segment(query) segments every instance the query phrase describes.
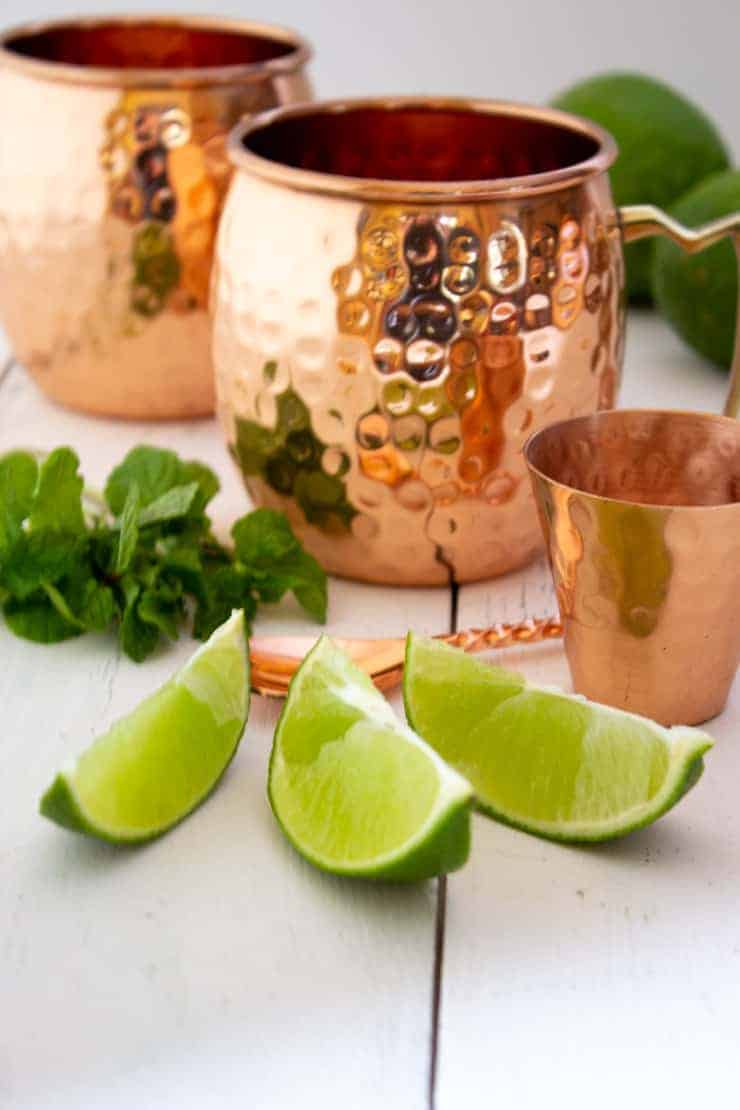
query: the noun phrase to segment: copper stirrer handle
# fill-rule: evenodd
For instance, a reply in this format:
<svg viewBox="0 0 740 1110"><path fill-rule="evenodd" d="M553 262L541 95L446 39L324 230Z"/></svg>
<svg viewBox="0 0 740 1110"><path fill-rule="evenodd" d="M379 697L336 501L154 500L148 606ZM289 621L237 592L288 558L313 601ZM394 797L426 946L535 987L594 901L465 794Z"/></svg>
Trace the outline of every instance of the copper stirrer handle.
<svg viewBox="0 0 740 1110"><path fill-rule="evenodd" d="M561 621L553 616L548 618L530 618L517 622L499 622L487 628L471 628L448 634L435 637L453 646L461 648L467 652L472 652L509 647L515 644L532 644L561 637L563 633L563 627Z"/></svg>
<svg viewBox="0 0 740 1110"><path fill-rule="evenodd" d="M533 644L563 637L563 627L561 621L554 617L541 618L526 618L517 622L500 622L484 628L469 628L452 633L436 635L432 638L463 650L468 653L504 648L517 644ZM404 664L404 641L385 641L393 654L393 647L400 648L399 657L386 658L388 664L370 672L376 686L385 691L391 689L401 681Z"/></svg>

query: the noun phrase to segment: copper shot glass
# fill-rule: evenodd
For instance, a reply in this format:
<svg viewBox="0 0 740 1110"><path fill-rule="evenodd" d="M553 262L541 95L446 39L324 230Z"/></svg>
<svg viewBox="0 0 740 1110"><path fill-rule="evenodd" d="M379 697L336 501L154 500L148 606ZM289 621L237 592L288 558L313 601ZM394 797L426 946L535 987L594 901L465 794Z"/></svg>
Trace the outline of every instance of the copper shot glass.
<svg viewBox="0 0 740 1110"><path fill-rule="evenodd" d="M17 357L51 398L68 406L94 413L133 418L182 418L210 414L214 406L208 303L214 242L223 199L231 172L225 149L227 132L244 116L311 96L304 70L311 50L295 32L249 22L211 18L132 15L31 24L0 35L0 317Z"/></svg>
<svg viewBox="0 0 740 1110"><path fill-rule="evenodd" d="M564 627L565 646L575 689L589 698L652 717L663 724L696 724L714 716L723 709L740 659L740 421L727 417L689 412L626 410L603 412L557 423L532 436L525 448Z"/></svg>

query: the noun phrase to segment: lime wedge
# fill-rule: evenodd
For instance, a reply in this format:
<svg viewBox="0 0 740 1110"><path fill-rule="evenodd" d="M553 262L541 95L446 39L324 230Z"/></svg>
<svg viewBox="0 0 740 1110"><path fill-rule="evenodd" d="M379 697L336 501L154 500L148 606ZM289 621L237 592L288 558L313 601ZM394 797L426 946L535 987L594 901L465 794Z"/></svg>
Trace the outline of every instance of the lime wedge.
<svg viewBox="0 0 740 1110"><path fill-rule="evenodd" d="M62 826L117 843L143 842L164 833L199 805L215 787L236 751L247 720L249 701L249 671L243 612L239 610L223 623L177 674L99 738L67 769L59 773L40 801L41 813Z"/></svg>
<svg viewBox="0 0 740 1110"><path fill-rule="evenodd" d="M490 665L442 643L409 634L403 689L407 716L414 729L473 784L479 809L491 816L542 837L566 841L599 841L613 838L650 823L670 809L699 778L703 769L703 755L714 743L706 733L689 727L664 728L649 720L557 691L528 684L522 676Z"/></svg>
<svg viewBox="0 0 740 1110"><path fill-rule="evenodd" d="M322 636L295 675L275 733L269 771L268 796L278 822L297 850L317 867L338 874L388 880L417 881L462 867L469 853L471 786L402 722L372 683L330 639Z"/></svg>

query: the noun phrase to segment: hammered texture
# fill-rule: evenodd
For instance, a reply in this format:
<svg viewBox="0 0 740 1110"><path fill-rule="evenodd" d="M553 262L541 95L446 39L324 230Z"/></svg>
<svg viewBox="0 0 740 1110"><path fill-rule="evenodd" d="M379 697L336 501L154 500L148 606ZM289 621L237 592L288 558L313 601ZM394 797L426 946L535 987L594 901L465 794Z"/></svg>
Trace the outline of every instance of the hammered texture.
<svg viewBox="0 0 740 1110"><path fill-rule="evenodd" d="M207 414L214 409L208 294L215 233L230 170L223 146L229 129L243 114L309 95L305 78L300 74L247 85L192 89L107 88L55 82L0 66L0 316L17 357L49 396L69 406L96 413L139 418L188 417Z"/></svg>
<svg viewBox="0 0 740 1110"><path fill-rule="evenodd" d="M719 713L724 705L740 658L740 425L736 420L697 413L609 412L546 429L527 446L564 629L565 643L575 688L588 697L652 717L665 724L697 724Z"/></svg>
<svg viewBox="0 0 740 1110"><path fill-rule="evenodd" d="M218 275L215 286L214 351L219 407L230 446L255 501L285 509L309 549L333 572L371 581L410 585L468 581L504 573L531 559L542 543L522 454L523 443L532 432L551 421L612 405L620 374L623 336L621 244L605 176L544 198L435 207L364 203L286 189L239 171L232 183L218 241Z"/></svg>

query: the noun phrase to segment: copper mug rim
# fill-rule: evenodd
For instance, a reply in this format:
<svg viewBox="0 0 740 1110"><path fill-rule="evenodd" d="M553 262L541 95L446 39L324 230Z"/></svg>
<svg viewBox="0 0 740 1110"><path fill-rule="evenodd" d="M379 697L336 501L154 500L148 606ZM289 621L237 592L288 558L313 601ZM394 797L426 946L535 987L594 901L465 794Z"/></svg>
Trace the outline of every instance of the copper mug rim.
<svg viewBox="0 0 740 1110"><path fill-rule="evenodd" d="M700 411L668 409L626 408L600 410L590 414L556 421L537 430L525 442L522 450L527 466L531 473L548 485L565 491L576 492L580 496L597 502L660 510L667 509L694 512L721 511L734 506L740 511L740 500L730 499L715 503L687 502L676 503L657 500L635 501L625 497L616 497L597 493L587 489L583 483L566 483L533 461L534 452L549 436L561 436L578 427L596 426L610 421L625 422L631 418L677 418L682 422L720 425L729 429L737 436L740 446L740 423L735 417Z"/></svg>
<svg viewBox="0 0 740 1110"><path fill-rule="evenodd" d="M313 48L297 31L279 25L219 16L142 12L74 17L26 22L0 32L0 65L23 72L32 77L78 85L126 87L191 87L245 83L264 80L266 76L288 74L303 68L313 55ZM79 31L83 33L106 29L148 26L154 28L170 28L256 40L275 44L276 54L261 59L215 65L210 64L177 66L117 65L71 62L19 50L17 45L23 40L59 33Z"/></svg>
<svg viewBox="0 0 740 1110"><path fill-rule="evenodd" d="M516 198L552 192L581 184L584 180L607 171L617 157L617 145L611 134L591 121L558 109L505 100L423 96L397 96L328 100L273 109L236 125L229 136L228 153L233 164L261 178L301 191L338 195L354 199L374 199L420 202L492 200L503 197ZM318 169L308 169L260 153L251 146L257 138L289 121L346 117L355 113L418 113L463 114L481 117L499 117L542 125L543 131L569 133L572 140L592 147L589 154L570 163L539 172L528 172L517 176L477 177L443 180L357 176Z"/></svg>

